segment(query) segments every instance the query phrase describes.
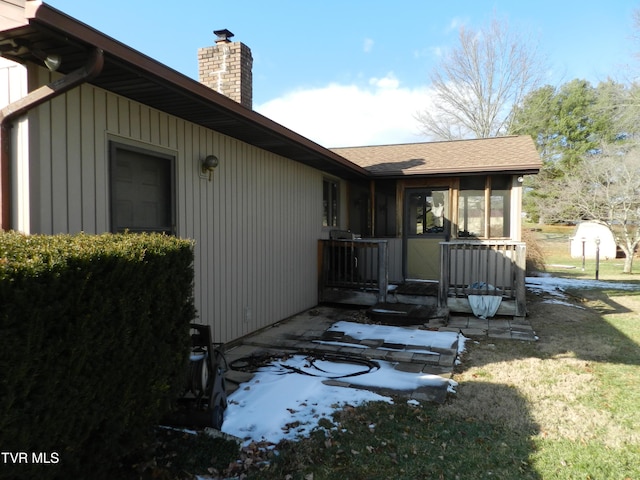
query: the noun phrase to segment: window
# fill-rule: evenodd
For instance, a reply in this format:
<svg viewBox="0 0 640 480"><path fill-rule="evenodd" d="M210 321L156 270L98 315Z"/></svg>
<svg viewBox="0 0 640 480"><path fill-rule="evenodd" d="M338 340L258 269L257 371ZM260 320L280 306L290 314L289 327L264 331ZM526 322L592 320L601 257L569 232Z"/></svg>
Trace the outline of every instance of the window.
<svg viewBox="0 0 640 480"><path fill-rule="evenodd" d="M322 225L326 227L338 227L338 198L339 186L337 182L329 179L323 179L323 214Z"/></svg>
<svg viewBox="0 0 640 480"><path fill-rule="evenodd" d="M511 197L510 182L510 178L505 175L500 177L491 177L491 184L489 234L490 238L505 237L510 237L510 203Z"/></svg>
<svg viewBox="0 0 640 480"><path fill-rule="evenodd" d="M458 237L498 238L510 237L510 230L511 176L503 175L504 176L480 177L463 177L460 181L460 186L458 208Z"/></svg>
<svg viewBox="0 0 640 480"><path fill-rule="evenodd" d="M406 226L407 230L407 235L412 236L431 234L448 234L448 228L447 220L448 212L448 190L444 189L407 189L406 214L407 222Z"/></svg>
<svg viewBox="0 0 640 480"><path fill-rule="evenodd" d="M121 232L127 230L133 232L161 232L173 235L175 229L174 184L173 168L174 160L173 156L118 143L110 142L111 227L113 232Z"/></svg>
<svg viewBox="0 0 640 480"><path fill-rule="evenodd" d="M458 237L483 237L485 229L485 177L463 177L460 181L460 187L458 207Z"/></svg>

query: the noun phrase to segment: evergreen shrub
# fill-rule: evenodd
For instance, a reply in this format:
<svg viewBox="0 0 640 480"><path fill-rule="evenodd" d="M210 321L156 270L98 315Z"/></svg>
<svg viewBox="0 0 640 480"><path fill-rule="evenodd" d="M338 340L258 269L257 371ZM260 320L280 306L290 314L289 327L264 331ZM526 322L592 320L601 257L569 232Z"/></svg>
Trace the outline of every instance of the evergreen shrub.
<svg viewBox="0 0 640 480"><path fill-rule="evenodd" d="M189 351L189 325L195 317L193 298L193 242L159 234L33 235L6 232L0 234L0 451L27 454L27 461L17 463L3 453L0 478L108 478L143 447L153 427L168 409L182 382Z"/></svg>

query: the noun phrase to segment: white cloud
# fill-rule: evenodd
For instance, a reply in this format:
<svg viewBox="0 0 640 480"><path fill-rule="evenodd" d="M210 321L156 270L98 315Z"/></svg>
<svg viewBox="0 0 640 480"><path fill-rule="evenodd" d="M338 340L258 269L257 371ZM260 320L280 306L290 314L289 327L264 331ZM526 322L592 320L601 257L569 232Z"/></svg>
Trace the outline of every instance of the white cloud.
<svg viewBox="0 0 640 480"><path fill-rule="evenodd" d="M443 56L445 51L446 51L446 47L439 46L435 46L430 48L430 53L434 56L438 58L442 57Z"/></svg>
<svg viewBox="0 0 640 480"><path fill-rule="evenodd" d="M431 47L427 48L413 49L413 57L417 59L426 58L424 57L429 57L437 53L436 48L439 48L437 47Z"/></svg>
<svg viewBox="0 0 640 480"><path fill-rule="evenodd" d="M374 44L374 40L370 38L366 38L364 41L363 49L365 53L368 53L372 51Z"/></svg>
<svg viewBox="0 0 640 480"><path fill-rule="evenodd" d="M426 141L425 137L420 135L415 115L429 104L430 92L426 86L418 88L403 88L397 78L391 73L382 78L372 78L367 86L334 83L318 88L296 90L257 106L256 111L325 147L333 147L404 143Z"/></svg>
<svg viewBox="0 0 640 480"><path fill-rule="evenodd" d="M450 22L447 27L446 26L445 32L450 33L448 32L458 31L460 27L468 23L468 21L469 20L458 17L454 17Z"/></svg>
<svg viewBox="0 0 640 480"><path fill-rule="evenodd" d="M381 89L390 89L394 90L399 88L399 81L391 71L387 76L380 78L373 77L369 80L369 84L373 86L377 87Z"/></svg>

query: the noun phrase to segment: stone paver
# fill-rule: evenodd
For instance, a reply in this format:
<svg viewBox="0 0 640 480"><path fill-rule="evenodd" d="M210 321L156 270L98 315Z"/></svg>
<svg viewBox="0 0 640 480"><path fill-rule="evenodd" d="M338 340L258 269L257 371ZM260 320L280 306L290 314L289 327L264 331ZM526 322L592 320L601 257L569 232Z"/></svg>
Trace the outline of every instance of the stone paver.
<svg viewBox="0 0 640 480"><path fill-rule="evenodd" d="M415 353L412 359L413 362L426 364L433 365L438 365L440 362L440 354L429 354Z"/></svg>
<svg viewBox="0 0 640 480"><path fill-rule="evenodd" d="M455 327L464 328L468 327L469 319L466 317L451 317L447 323L447 327Z"/></svg>
<svg viewBox="0 0 640 480"><path fill-rule="evenodd" d="M486 321L486 322L489 327L489 328L506 329L510 328L510 321L505 319L491 319Z"/></svg>
<svg viewBox="0 0 640 480"><path fill-rule="evenodd" d="M328 329L339 320L354 321L353 312L321 306L246 337L225 350L225 356L229 364L239 359L270 354L276 356L284 353L313 352L346 355L373 360L393 362L397 371L438 375L446 379L451 378L457 357L457 341L453 342L450 348L435 348L423 345L407 345L399 343L386 343L381 339L354 339L342 332ZM480 319L470 315L457 314L450 317L447 323L441 319L423 325L430 330L459 333L468 338L507 339L522 341L536 341L536 335L525 317L511 318ZM438 387L422 387L410 392L394 392L417 400L443 402L447 395L447 381ZM226 373L228 389L237 388L238 384L251 378L251 373L231 370ZM333 379L324 381L328 385L351 387L347 380ZM383 391L392 392L388 388Z"/></svg>
<svg viewBox="0 0 640 480"><path fill-rule="evenodd" d="M390 351L387 357L386 357L388 361L395 362L411 362L413 358L414 354L413 352L401 351Z"/></svg>
<svg viewBox="0 0 640 480"><path fill-rule="evenodd" d="M468 328L482 329L487 330L489 327L491 323L492 325L493 320L482 319L474 317L469 317L468 322Z"/></svg>
<svg viewBox="0 0 640 480"><path fill-rule="evenodd" d="M533 326L529 325L512 324L511 329L512 332L525 333L533 334Z"/></svg>
<svg viewBox="0 0 640 480"><path fill-rule="evenodd" d="M438 330L438 331L445 332L460 332L460 328L459 328L447 326L439 329Z"/></svg>
<svg viewBox="0 0 640 480"><path fill-rule="evenodd" d="M349 355L362 356L367 349L363 348L353 347L338 347L338 351L340 354Z"/></svg>
<svg viewBox="0 0 640 480"><path fill-rule="evenodd" d="M462 334L466 337L474 337L483 336L487 334L487 330L485 329L471 328L466 328L461 330Z"/></svg>
<svg viewBox="0 0 640 480"><path fill-rule="evenodd" d="M423 370L422 368L422 373L441 376L444 378L451 378L451 366L431 365L424 365Z"/></svg>
<svg viewBox="0 0 640 480"><path fill-rule="evenodd" d="M512 337L510 330L504 329L493 329L488 332L488 336L491 338L502 339L511 339Z"/></svg>
<svg viewBox="0 0 640 480"><path fill-rule="evenodd" d="M532 333L528 332L518 332L514 331L512 332L511 333L511 338L515 340L528 341L532 341ZM537 340L536 339L535 334L534 337L533 341Z"/></svg>
<svg viewBox="0 0 640 480"><path fill-rule="evenodd" d="M449 366L453 367L454 364L457 357L457 354L448 354L447 355L443 354L440 355L439 364L439 365L444 366Z"/></svg>
<svg viewBox="0 0 640 480"><path fill-rule="evenodd" d="M412 373L421 373L422 371L422 365L418 363L406 362L399 362L398 364L394 366L394 369L400 371Z"/></svg>

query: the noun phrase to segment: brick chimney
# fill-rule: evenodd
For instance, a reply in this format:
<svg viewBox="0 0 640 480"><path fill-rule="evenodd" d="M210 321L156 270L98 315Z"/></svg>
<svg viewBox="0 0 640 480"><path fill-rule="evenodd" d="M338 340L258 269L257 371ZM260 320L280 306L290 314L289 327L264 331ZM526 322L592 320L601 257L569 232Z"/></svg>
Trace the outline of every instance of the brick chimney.
<svg viewBox="0 0 640 480"><path fill-rule="evenodd" d="M213 31L217 38L214 46L198 49L199 73L199 81L212 89L229 97L247 108L252 109L252 59L251 50L245 45L240 42L230 42L234 35L228 29Z"/></svg>

